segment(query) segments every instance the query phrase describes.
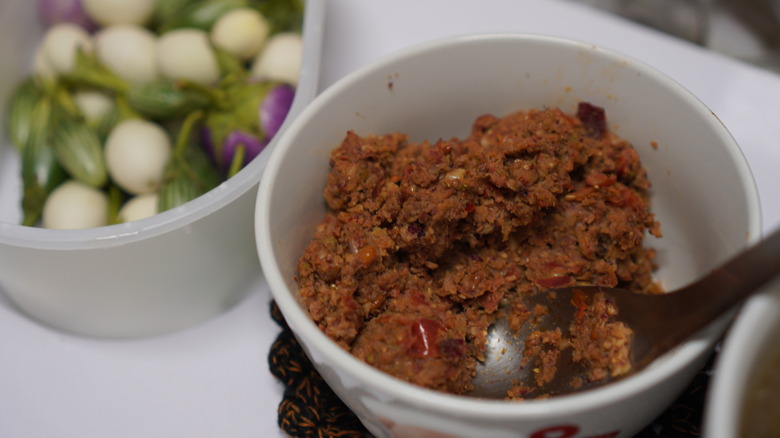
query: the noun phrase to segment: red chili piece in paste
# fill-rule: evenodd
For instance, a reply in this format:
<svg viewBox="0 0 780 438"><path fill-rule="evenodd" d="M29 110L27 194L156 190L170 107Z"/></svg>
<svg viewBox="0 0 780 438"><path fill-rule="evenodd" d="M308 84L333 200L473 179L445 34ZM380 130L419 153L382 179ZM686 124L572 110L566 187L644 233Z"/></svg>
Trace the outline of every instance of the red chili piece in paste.
<svg viewBox="0 0 780 438"><path fill-rule="evenodd" d="M444 328L440 322L425 318L421 318L412 325L412 342L408 350L409 354L415 357L422 358L440 354L438 342L438 332Z"/></svg>
<svg viewBox="0 0 780 438"><path fill-rule="evenodd" d="M596 138L602 138L607 131L607 126L606 115L604 109L586 102L581 102L578 104L577 117L585 125L589 132L591 137Z"/></svg>

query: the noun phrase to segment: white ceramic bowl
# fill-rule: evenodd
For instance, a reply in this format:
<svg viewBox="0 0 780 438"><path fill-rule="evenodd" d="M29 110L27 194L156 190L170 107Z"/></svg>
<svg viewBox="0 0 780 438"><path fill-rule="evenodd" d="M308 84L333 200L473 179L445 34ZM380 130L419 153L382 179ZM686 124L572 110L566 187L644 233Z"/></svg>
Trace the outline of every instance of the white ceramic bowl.
<svg viewBox="0 0 780 438"><path fill-rule="evenodd" d="M500 116L516 110L556 106L573 113L579 100L605 107L611 129L634 144L653 182L652 203L666 237L649 242L658 249L658 277L668 290L682 285L708 271L760 235L760 216L756 190L749 169L732 137L713 113L676 82L634 59L588 44L543 36L503 34L466 36L423 44L391 55L340 80L315 99L285 132L272 155L260 186L256 211L256 234L261 263L276 302L310 358L330 385L375 436L392 436L386 424L408 430L425 430L458 437L543 437L630 436L657 417L684 388L703 363L727 321L721 320L649 369L623 381L589 392L544 400L520 402L480 400L422 389L375 370L340 348L319 330L300 303L295 280L296 262L325 212L322 193L329 168L329 154L351 128L359 134L405 132L414 140L465 137L474 118L487 112Z"/></svg>
<svg viewBox="0 0 780 438"><path fill-rule="evenodd" d="M0 287L18 308L35 319L59 329L88 336L125 337L152 335L182 328L214 316L235 303L249 290L259 274L253 231L253 211L257 186L271 150L276 146L276 138L260 156L232 178L206 194L178 208L136 222L82 230L49 230L18 225L20 192L18 156L6 140L0 146ZM0 87L1 117L12 88L29 70L31 56L43 32L37 25L35 2L10 0L0 4L0 27L3 37L0 41ZM304 56L299 85L288 122L316 95L324 11L323 2L308 2L306 11L304 34Z"/></svg>
<svg viewBox="0 0 780 438"><path fill-rule="evenodd" d="M768 373L780 374L780 345L777 340L780 335L780 281L775 281L762 292L749 300L740 311L736 320L726 336L718 356L705 410L704 429L708 438L757 438L777 436L777 428L765 429L771 425L780 424L777 415L777 392L780 388L780 378L768 379ZM774 402L758 406L749 400L760 400L762 396L757 396L753 391L771 391L771 398ZM771 430L769 435L760 435L754 430L746 429L746 427L762 427L764 431ZM773 386L768 386L768 382L775 382Z"/></svg>

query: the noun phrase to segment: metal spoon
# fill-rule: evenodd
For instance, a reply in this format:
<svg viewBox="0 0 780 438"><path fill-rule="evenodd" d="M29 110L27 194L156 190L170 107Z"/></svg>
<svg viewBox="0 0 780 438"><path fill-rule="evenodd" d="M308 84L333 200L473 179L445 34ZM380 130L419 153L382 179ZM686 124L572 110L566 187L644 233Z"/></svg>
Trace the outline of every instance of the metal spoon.
<svg viewBox="0 0 780 438"><path fill-rule="evenodd" d="M780 273L780 230L776 230L763 240L696 281L676 291L658 295L643 295L620 289L592 286L580 286L541 293L524 298L523 302L529 309L539 303L550 310L548 315L536 324L526 322L518 333L509 330L506 319L501 319L490 329L485 361L479 364L476 377L472 381L474 388L469 395L488 398L505 398L508 389L518 381L530 389L523 397L528 398L551 395L563 395L601 386L641 371L657 358L680 344L754 293ZM614 319L625 323L633 332L630 344L630 371L620 376L587 382L574 389L570 383L573 376L584 376L587 366L572 359L571 348L563 349L557 363L557 372L552 380L539 386L535 381L534 369L523 362L524 341L530 330L547 330L559 327L566 334L579 308L572 302L574 295L584 293L587 297L601 292L616 305L618 312Z"/></svg>

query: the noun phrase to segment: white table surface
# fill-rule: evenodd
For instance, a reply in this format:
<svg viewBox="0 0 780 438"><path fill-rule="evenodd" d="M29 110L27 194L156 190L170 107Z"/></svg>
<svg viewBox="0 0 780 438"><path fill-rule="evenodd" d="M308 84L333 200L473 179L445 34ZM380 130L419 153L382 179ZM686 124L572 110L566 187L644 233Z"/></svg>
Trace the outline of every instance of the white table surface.
<svg viewBox="0 0 780 438"><path fill-rule="evenodd" d="M0 294L0 438L101 437L122 438L283 437L276 424L276 409L283 389L268 372L267 353L279 330L269 316L270 295L264 282L260 279L247 298L228 312L197 327L154 338L119 341L87 339L55 331L22 316ZM347 73L387 53L426 40L465 33L503 31L540 33L575 38L625 52L660 69L699 96L723 121L741 145L753 171L761 197L765 231L780 226L780 76L579 5L557 0L331 0L327 6L320 84L322 90Z"/></svg>

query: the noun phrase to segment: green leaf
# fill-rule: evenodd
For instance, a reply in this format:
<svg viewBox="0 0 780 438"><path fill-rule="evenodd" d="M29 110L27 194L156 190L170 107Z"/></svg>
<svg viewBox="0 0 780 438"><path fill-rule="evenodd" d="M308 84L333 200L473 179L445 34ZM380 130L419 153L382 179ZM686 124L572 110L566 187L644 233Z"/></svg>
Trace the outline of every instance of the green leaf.
<svg viewBox="0 0 780 438"><path fill-rule="evenodd" d="M301 32L303 26L304 4L303 0L252 0L252 6L262 13L269 23L271 27L271 34L286 31L297 32Z"/></svg>
<svg viewBox="0 0 780 438"><path fill-rule="evenodd" d="M253 83L242 82L229 84L223 87L228 104L225 109L213 108L208 112L205 123L209 130L216 157L221 157L220 151L225 140L229 133L236 129L262 137L262 132L259 121L259 106L269 91L277 84L272 82L261 82Z"/></svg>
<svg viewBox="0 0 780 438"><path fill-rule="evenodd" d="M224 50L214 47L214 52L220 72L221 77L220 82L225 83L240 81L244 81L248 77L249 73L241 59L234 55Z"/></svg>
<svg viewBox="0 0 780 438"><path fill-rule="evenodd" d="M99 61L94 53L76 50L76 62L73 71L60 75L59 79L64 83L70 86L83 86L121 93L125 92L130 88L130 84L110 70Z"/></svg>
<svg viewBox="0 0 780 438"><path fill-rule="evenodd" d="M153 15L153 21L156 27L158 25L174 19L181 14L184 9L195 3L197 3L201 0L163 0L161 1L156 1L155 8Z"/></svg>
<svg viewBox="0 0 780 438"><path fill-rule="evenodd" d="M157 29L157 34L162 34L168 31L179 28L196 28L208 31L222 15L234 9L248 6L248 0L203 0L191 3L185 6L174 16L170 16L164 21L158 24Z"/></svg>

